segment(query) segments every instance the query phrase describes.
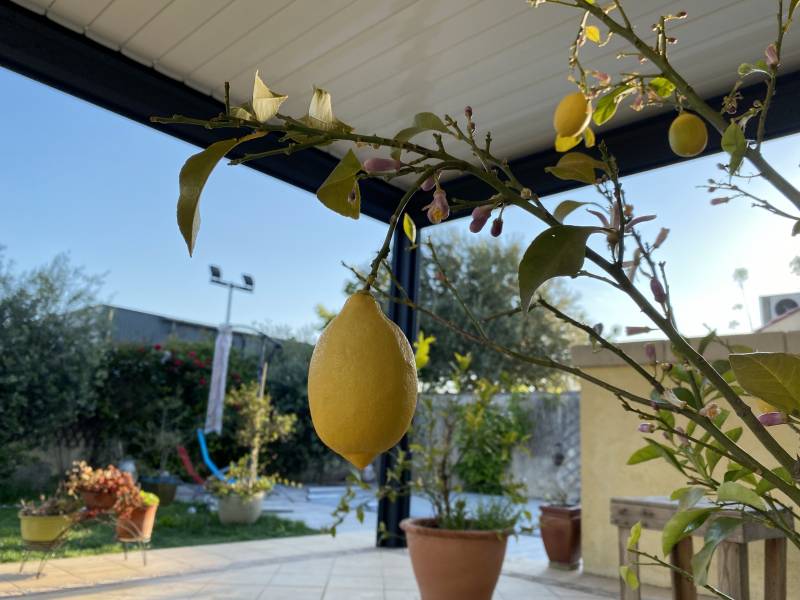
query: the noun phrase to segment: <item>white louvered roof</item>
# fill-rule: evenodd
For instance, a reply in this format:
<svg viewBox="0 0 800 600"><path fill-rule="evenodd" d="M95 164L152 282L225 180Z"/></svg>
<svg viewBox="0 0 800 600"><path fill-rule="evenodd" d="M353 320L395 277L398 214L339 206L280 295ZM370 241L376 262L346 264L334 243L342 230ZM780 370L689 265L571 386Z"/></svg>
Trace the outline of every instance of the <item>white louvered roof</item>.
<svg viewBox="0 0 800 600"><path fill-rule="evenodd" d="M391 136L408 125L416 112L424 111L461 116L464 105L472 105L479 131L492 130L494 152L509 159L549 148L553 140L551 113L559 98L575 88L567 80L568 49L577 31L579 12L551 4L534 9L521 0L15 0L25 6L196 89L222 100L223 81L231 81L233 101L248 100L256 68L271 88L290 97L281 112L298 116L304 114L314 85L331 91L335 116L364 132ZM673 62L702 95L708 96L729 90L739 64L758 60L775 33L775 0L627 0L626 9L641 33L650 35L650 26L663 14L687 9L690 18L672 24L671 32L680 42L670 50ZM624 43L618 39L601 48L586 46L581 57L588 67L610 72L648 69L632 60L615 58ZM800 35L795 32L785 40L783 67L786 72L800 69ZM613 121L612 126L649 115L623 109ZM333 145L326 150L340 155L344 147Z"/></svg>

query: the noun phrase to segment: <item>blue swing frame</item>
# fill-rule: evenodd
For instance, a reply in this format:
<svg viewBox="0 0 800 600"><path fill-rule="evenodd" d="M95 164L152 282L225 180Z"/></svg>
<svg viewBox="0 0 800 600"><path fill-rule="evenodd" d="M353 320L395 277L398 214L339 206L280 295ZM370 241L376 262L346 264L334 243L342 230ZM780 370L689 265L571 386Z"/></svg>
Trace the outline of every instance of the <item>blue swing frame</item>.
<svg viewBox="0 0 800 600"><path fill-rule="evenodd" d="M203 430L199 428L197 431L197 436L201 452L201 455L204 463L215 477L216 477L220 480L230 484L236 481L232 478L227 478L225 474L229 467L225 467L224 469L219 469L210 457L205 436Z"/></svg>

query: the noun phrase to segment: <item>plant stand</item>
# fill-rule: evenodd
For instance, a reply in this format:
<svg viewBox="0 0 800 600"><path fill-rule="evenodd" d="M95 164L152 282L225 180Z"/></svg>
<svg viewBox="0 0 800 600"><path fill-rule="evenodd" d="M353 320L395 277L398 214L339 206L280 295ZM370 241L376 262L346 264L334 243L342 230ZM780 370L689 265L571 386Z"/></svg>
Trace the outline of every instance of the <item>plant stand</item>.
<svg viewBox="0 0 800 600"><path fill-rule="evenodd" d="M36 573L36 579L40 578L46 565L47 561L57 553L63 545L66 540L66 532L51 542L35 542L23 541L23 546L24 550L22 560L20 566L19 573L22 573L26 564L34 553L42 553Z"/></svg>
<svg viewBox="0 0 800 600"><path fill-rule="evenodd" d="M717 549L718 589L738 600L749 600L748 542L765 541L764 600L787 600L786 570L787 562L787 540L780 531L754 521L748 521L739 526ZM626 549L631 527L640 521L642 528L661 531L672 516L677 512L678 502L665 497L617 497L610 500L611 523L619 528L619 560L621 565L636 561L636 557ZM692 540L691 535L676 544L671 553L671 563L691 573ZM697 600L697 592L692 582L672 571L672 600ZM632 590L621 580L620 599L625 600L641 600L641 588ZM741 511L720 511L719 516L740 517ZM703 536L708 526L707 522L703 527L694 531L692 535ZM781 518L791 522L791 512L781 510ZM638 577L638 567L634 567ZM751 508L744 512L752 512Z"/></svg>

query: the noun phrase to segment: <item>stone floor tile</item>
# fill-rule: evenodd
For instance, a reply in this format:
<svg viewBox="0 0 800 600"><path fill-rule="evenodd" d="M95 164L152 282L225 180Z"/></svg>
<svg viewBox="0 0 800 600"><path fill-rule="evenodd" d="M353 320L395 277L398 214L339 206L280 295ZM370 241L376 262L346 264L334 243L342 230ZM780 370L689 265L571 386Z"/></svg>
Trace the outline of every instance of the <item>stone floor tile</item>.
<svg viewBox="0 0 800 600"><path fill-rule="evenodd" d="M279 586L269 585L262 592L257 600L321 600L324 589L323 587L283 586Z"/></svg>
<svg viewBox="0 0 800 600"><path fill-rule="evenodd" d="M258 599L266 588L266 585L249 585L231 582L230 584L220 583L216 583L208 584L202 587L197 594L197 597L205 599L234 600L254 600Z"/></svg>
<svg viewBox="0 0 800 600"><path fill-rule="evenodd" d="M333 573L329 577L327 588L328 590L345 588L350 589L377 590L382 592L384 584L384 580L380 575L376 576L339 574Z"/></svg>
<svg viewBox="0 0 800 600"><path fill-rule="evenodd" d="M323 596L323 600L384 600L385 597L382 589L367 590L360 588L333 588L329 586L326 590Z"/></svg>
<svg viewBox="0 0 800 600"><path fill-rule="evenodd" d="M313 587L324 587L328 580L328 573L317 573L313 572L299 573L295 572L291 573L283 573L279 571L273 576L269 585L278 586Z"/></svg>
<svg viewBox="0 0 800 600"><path fill-rule="evenodd" d="M384 600L420 600L420 596L418 591L402 590L384 590Z"/></svg>

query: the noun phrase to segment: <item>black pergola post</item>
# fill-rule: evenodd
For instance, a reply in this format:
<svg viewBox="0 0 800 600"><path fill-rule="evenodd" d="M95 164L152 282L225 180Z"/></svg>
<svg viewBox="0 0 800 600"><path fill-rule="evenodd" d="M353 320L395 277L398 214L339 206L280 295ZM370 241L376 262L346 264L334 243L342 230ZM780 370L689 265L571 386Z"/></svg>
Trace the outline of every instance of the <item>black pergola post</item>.
<svg viewBox="0 0 800 600"><path fill-rule="evenodd" d="M419 286L420 269L419 250L414 248L401 227L397 227L394 235L392 254L392 269L397 280L412 300L417 301ZM388 536L383 539L380 530L377 531L377 546L395 548L406 547L405 537L399 526L400 522L410 514L410 496L398 495L395 502L385 498L380 501L378 509L377 525L384 522ZM416 313L408 306L390 302L389 316L402 330L410 342L414 341L417 335L417 324ZM409 443L405 435L397 446L380 457L379 481L382 486L387 484L387 472L396 465L396 452L401 449L405 452L409 453ZM399 296L403 293L393 283L391 292L393 296ZM402 478L405 483L410 479L410 472L405 472Z"/></svg>

